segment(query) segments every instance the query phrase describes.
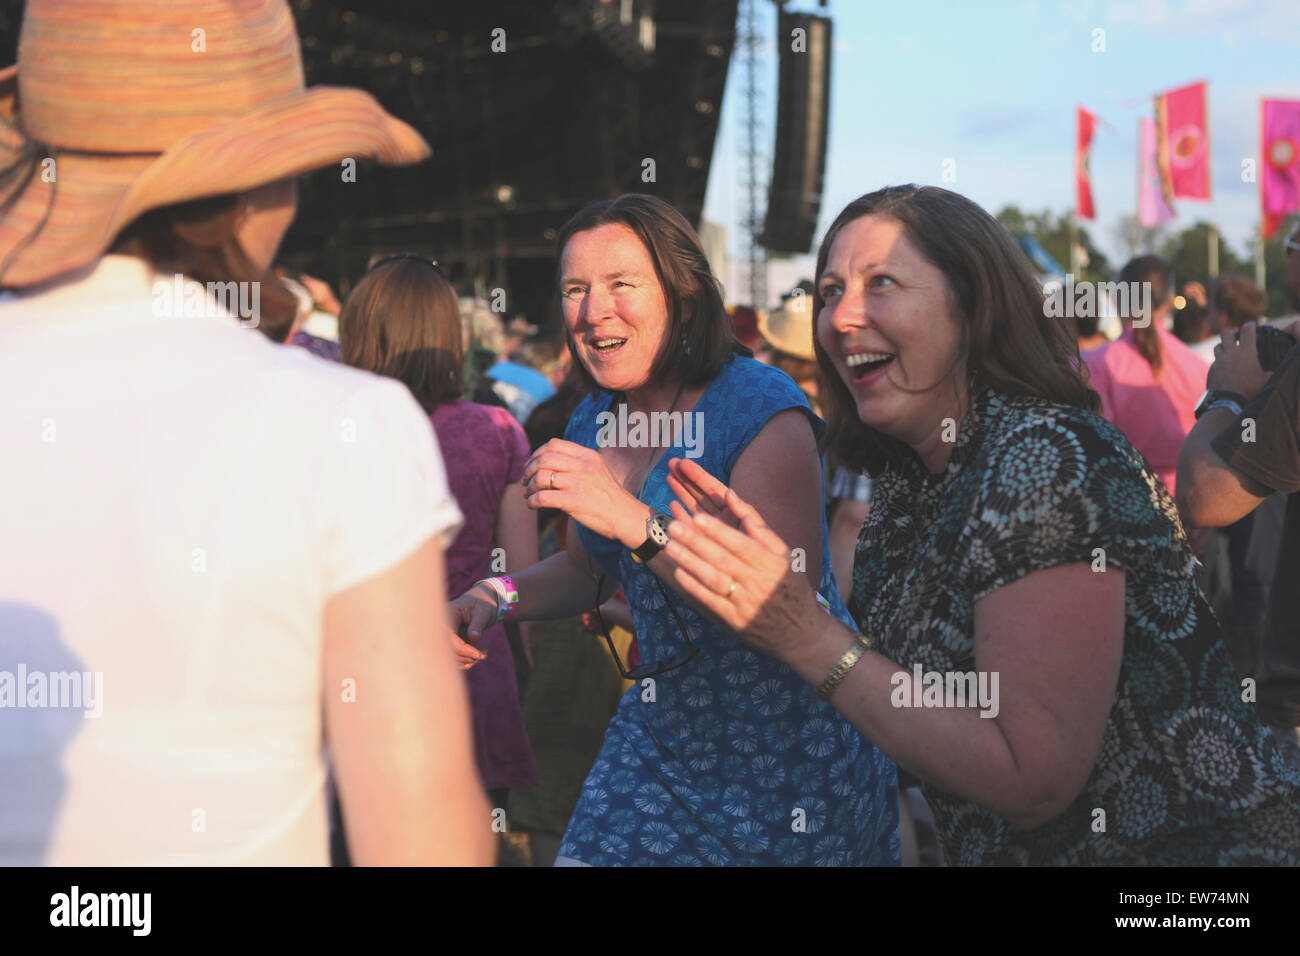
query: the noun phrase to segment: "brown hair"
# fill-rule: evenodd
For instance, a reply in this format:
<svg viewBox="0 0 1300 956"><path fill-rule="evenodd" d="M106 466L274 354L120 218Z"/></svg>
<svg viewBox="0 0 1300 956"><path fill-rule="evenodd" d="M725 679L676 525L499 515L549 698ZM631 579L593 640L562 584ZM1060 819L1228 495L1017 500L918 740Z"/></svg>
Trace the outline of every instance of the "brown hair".
<svg viewBox="0 0 1300 956"><path fill-rule="evenodd" d="M962 326L962 350L953 367L963 359L980 388L991 387L1008 396L1028 396L1097 412L1101 401L1086 380L1072 326L1045 318L1043 291L1025 255L1006 229L977 204L945 188L905 185L880 189L851 202L834 220L819 248L813 297L814 315L819 316L824 306L819 289L830 251L841 229L859 218L875 214L901 223L908 241L946 277L949 306ZM822 445L848 467L877 473L909 452L904 443L867 426L858 418L857 405L817 337L813 340L821 377L821 404L827 413L828 429Z"/></svg>
<svg viewBox="0 0 1300 956"><path fill-rule="evenodd" d="M669 323L663 349L652 366L650 377L653 382L666 378L671 370L686 385L699 385L717 376L725 360L734 352L750 357L753 353L734 338L720 289L694 230L681 214L663 199L645 194L625 194L613 200L601 200L590 203L564 224L557 238L557 293L560 285L563 252L569 240L577 233L616 223L626 225L634 231L648 251L667 302ZM599 387L580 359L566 325L565 335L573 360L585 385L593 390Z"/></svg>
<svg viewBox="0 0 1300 956"><path fill-rule="evenodd" d="M298 314L298 301L270 270L261 273L238 244L236 233L239 223L239 195L231 193L158 208L146 212L122 229L110 247L110 253L141 257L160 273L174 272L201 283L258 282L259 308L257 329L274 341L283 342L288 336Z"/></svg>
<svg viewBox="0 0 1300 956"><path fill-rule="evenodd" d="M1116 281L1122 283L1149 283L1151 288L1151 314L1143 317L1148 321L1145 327L1132 326L1134 345L1156 375L1161 371L1163 363L1162 347L1157 324L1156 312L1169 301L1174 291L1174 276L1172 268L1167 261L1156 255L1144 255L1132 259L1121 269ZM1134 316L1121 316L1128 324ZM1135 297L1130 296L1128 301L1133 302Z"/></svg>
<svg viewBox="0 0 1300 956"><path fill-rule="evenodd" d="M1266 314L1268 307L1268 296L1250 280L1237 275L1227 275L1213 280L1209 290L1209 299L1214 305L1215 309L1223 315L1228 328L1240 329L1246 322L1256 322Z"/></svg>
<svg viewBox="0 0 1300 956"><path fill-rule="evenodd" d="M450 283L429 261L414 257L400 257L379 264L363 277L348 296L341 309L339 319L342 361L349 365L402 381L429 415L438 405L458 399L464 390L462 370L463 349L458 299Z"/></svg>

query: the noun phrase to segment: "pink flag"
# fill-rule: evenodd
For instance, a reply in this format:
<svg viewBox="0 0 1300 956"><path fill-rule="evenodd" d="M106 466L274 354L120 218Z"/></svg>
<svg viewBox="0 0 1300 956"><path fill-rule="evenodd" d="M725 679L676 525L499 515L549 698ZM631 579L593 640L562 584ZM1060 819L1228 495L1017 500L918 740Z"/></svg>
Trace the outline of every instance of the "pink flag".
<svg viewBox="0 0 1300 956"><path fill-rule="evenodd" d="M1168 198L1180 197L1198 199L1210 199L1209 148L1206 109L1206 82L1200 82L1159 94L1154 98L1159 132L1160 163Z"/></svg>
<svg viewBox="0 0 1300 956"><path fill-rule="evenodd" d="M1265 239L1273 235L1287 214L1300 210L1300 101L1262 100L1261 148L1263 167L1260 179Z"/></svg>
<svg viewBox="0 0 1300 956"><path fill-rule="evenodd" d="M1148 227L1157 225L1174 217L1174 211L1164 198L1158 156L1158 131L1156 122L1147 116L1139 119L1139 219L1142 225Z"/></svg>

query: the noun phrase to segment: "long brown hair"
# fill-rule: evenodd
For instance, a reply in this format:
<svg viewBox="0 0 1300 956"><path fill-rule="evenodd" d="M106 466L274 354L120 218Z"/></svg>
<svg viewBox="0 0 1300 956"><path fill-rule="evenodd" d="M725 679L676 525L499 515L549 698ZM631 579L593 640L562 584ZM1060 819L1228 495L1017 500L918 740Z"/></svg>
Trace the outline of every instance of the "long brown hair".
<svg viewBox="0 0 1300 956"><path fill-rule="evenodd" d="M845 225L870 214L898 220L909 242L947 278L949 304L962 327L962 357L980 388L990 387L1011 396L1031 396L1096 412L1100 409L1100 398L1087 384L1073 330L1067 324L1044 317L1044 294L1025 256L1006 229L978 205L960 195L942 188L908 185L883 188L854 200L836 217L819 248L813 297L814 315L819 317L824 305L820 294L821 280L834 241ZM828 429L822 445L838 460L853 468L879 473L888 462L908 453L905 444L860 422L857 405L816 335L813 343L820 372L822 406L827 411Z"/></svg>
<svg viewBox="0 0 1300 956"><path fill-rule="evenodd" d="M463 352L458 300L450 283L431 262L415 257L399 257L378 265L365 275L348 296L340 311L339 324L342 360L347 364L402 381L429 415L438 405L458 399L464 389L462 370Z"/></svg>
<svg viewBox="0 0 1300 956"><path fill-rule="evenodd" d="M1159 375L1163 364L1163 355L1161 341L1157 327L1156 314L1174 293L1174 273L1168 262L1156 255L1144 255L1129 260L1118 274L1116 281L1120 283L1150 283L1151 293L1150 303L1151 313L1145 316L1146 323L1144 327L1132 326L1134 346L1150 366L1154 375ZM1137 316L1129 315L1120 317L1127 325ZM1141 297L1129 296L1129 302L1140 301Z"/></svg>
<svg viewBox="0 0 1300 956"><path fill-rule="evenodd" d="M298 302L271 271L261 272L244 252L236 237L239 221L239 195L231 193L153 209L134 220L119 233L110 248L110 253L138 256L162 273L177 273L200 283L258 282L259 308L257 329L275 342L284 342L297 317Z"/></svg>
<svg viewBox="0 0 1300 956"><path fill-rule="evenodd" d="M651 257L657 278L667 300L669 324L664 347L653 364L650 375L652 381L663 380L671 372L687 385L699 385L714 378L733 351L749 357L753 353L735 339L719 285L711 270L697 234L684 217L665 200L646 194L625 194L615 199L590 202L563 226L557 238L557 294L562 277L560 273L565 246L575 234L610 224L623 224L634 230ZM566 337L573 361L585 385L593 390L599 387L583 365L566 326Z"/></svg>

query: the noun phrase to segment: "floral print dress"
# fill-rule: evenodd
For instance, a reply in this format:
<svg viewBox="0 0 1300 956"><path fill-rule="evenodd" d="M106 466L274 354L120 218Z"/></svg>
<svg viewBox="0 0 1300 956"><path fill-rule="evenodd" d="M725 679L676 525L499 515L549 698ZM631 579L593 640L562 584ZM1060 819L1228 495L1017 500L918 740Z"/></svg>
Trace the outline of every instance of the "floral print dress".
<svg viewBox="0 0 1300 956"><path fill-rule="evenodd" d="M1215 618L1194 579L1195 563L1168 491L1115 426L1085 411L1028 398L1010 398L990 390L977 397L961 426L945 473L931 477L915 456L901 455L877 477L876 496L858 542L850 609L862 629L877 639L884 653L907 671L973 672L975 603L990 592L1040 569L1079 561L1125 572L1126 619L1120 681L1095 763L1081 793L1059 817L1031 831L1015 830L999 815L928 784L922 789L934 810L947 858L955 864L1082 865L1300 864L1300 776L1279 751L1233 673Z"/></svg>
<svg viewBox="0 0 1300 956"><path fill-rule="evenodd" d="M671 601L699 654L682 666L633 685L623 697L564 838L559 854L590 865L896 865L901 862L896 767L791 669L744 646L732 633L705 619L668 583L660 591L653 573L635 561L620 543L579 528L588 553L608 574L622 582L635 624L643 664L664 660L685 648L666 602ZM805 411L819 436L824 427L786 373L748 358L732 356L697 403L703 438L697 463L727 484L736 459L772 416L791 407ZM565 439L597 448L597 415L611 406L612 395L598 391L577 407ZM666 513L673 496L666 482L668 459L686 455L680 443L657 460L640 497L653 508ZM833 579L823 519L821 592L842 621L849 619Z"/></svg>

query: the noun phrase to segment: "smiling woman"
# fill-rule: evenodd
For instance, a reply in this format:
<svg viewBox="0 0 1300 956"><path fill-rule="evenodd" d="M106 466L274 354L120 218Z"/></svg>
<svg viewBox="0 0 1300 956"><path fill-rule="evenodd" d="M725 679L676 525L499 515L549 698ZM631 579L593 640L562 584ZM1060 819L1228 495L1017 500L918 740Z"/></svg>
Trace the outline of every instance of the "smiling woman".
<svg viewBox="0 0 1300 956"><path fill-rule="evenodd" d="M574 412L564 438L536 449L523 471L530 506L562 509L578 526L566 550L513 577L513 593L482 582L452 603L453 620L471 641L496 615L514 613L523 620L571 615L603 602L621 582L634 620L642 663L623 673L638 682L622 699L559 850L563 858L593 865L895 864L900 860L895 767L786 665L738 645L728 631L672 587L675 566L664 550L668 508L689 491L670 480L667 460L674 455L696 458L702 473L737 487L772 513L773 526L795 547L794 574L842 620L849 619L831 573L816 439L824 428L793 381L783 372L755 361L733 338L717 284L694 232L680 214L658 198L632 195L589 205L561 230L558 282L569 345L593 393ZM633 416L640 422L690 422L663 444L653 439L661 430L609 427ZM743 581L721 582L717 595L737 593Z"/></svg>
<svg viewBox="0 0 1300 956"><path fill-rule="evenodd" d="M851 203L832 224L818 257L816 347L830 402L832 454L867 466L877 480L875 498L859 538L849 609L867 637L821 614L812 591L788 569L788 541L775 530L776 515L682 459L670 464L687 506L674 505L668 550L677 584L754 648L792 668L898 764L922 779L949 860L962 864L1300 864L1300 780L1237 687L1216 622L1194 579L1195 562L1165 486L1117 429L1093 413L1098 401L1081 375L1077 345L1066 325L1044 320L1040 293L1027 262L1004 230L976 204L944 189L908 186L880 190ZM979 709L936 693L895 694L901 683L920 684L922 671L932 688L986 682ZM742 586L723 598L729 580Z"/></svg>

